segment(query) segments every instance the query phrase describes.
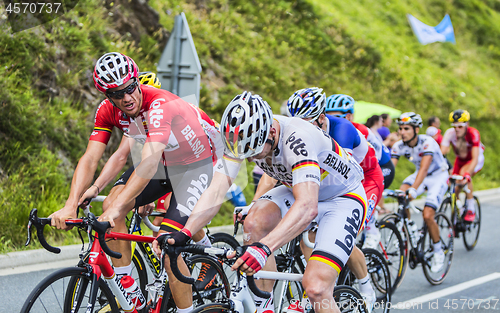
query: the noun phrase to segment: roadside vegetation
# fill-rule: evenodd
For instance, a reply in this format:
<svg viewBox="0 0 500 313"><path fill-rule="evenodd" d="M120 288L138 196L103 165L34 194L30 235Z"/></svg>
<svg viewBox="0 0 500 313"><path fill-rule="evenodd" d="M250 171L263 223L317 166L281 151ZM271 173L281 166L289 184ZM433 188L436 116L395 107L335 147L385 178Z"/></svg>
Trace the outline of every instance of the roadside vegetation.
<svg viewBox="0 0 500 313"><path fill-rule="evenodd" d="M484 170L474 179L476 190L500 186L500 165L495 161L500 149L495 136L499 132L500 66L500 5L494 0L459 0L440 2L429 0L384 1L366 0L343 1L309 0L288 1L200 0L186 1L150 0L147 4L158 13L159 22L167 34L173 28L174 15L185 12L203 69L200 105L214 120L220 120L224 108L234 96L245 89L260 94L278 113L280 104L296 90L308 86L320 86L329 94L346 93L357 99L385 104L406 111L417 111L425 119L434 114L441 118L443 131L447 128L447 114L458 107L471 111L471 125L479 129L486 148ZM79 157L83 154L93 123L93 114L102 97L93 87L92 70L97 57L108 51L119 51L134 58L142 70L154 70L164 47L160 32L141 32L138 38L132 31L142 29L130 4L138 1L116 1L86 0L60 18L43 25L13 34L5 20L0 21L0 74L3 78L0 96L0 253L23 248L28 213L33 208L38 208L41 216L46 216L63 206L69 191L72 173ZM437 25L446 13L450 14L458 44L440 43L421 46L413 35L405 17L408 12L429 25ZM410 162L400 162L393 188L397 188L404 177L414 170ZM232 208L226 203L222 214L212 221L212 226L231 223ZM76 241L76 236L53 230L52 237L60 244ZM121 138L115 133L107 154L111 154ZM249 183L244 191L248 201L253 197L253 185ZM250 183L252 166L248 165L248 178ZM101 208L97 205L92 209L98 215ZM125 19L131 27L123 27ZM109 186L101 194L109 192Z"/></svg>

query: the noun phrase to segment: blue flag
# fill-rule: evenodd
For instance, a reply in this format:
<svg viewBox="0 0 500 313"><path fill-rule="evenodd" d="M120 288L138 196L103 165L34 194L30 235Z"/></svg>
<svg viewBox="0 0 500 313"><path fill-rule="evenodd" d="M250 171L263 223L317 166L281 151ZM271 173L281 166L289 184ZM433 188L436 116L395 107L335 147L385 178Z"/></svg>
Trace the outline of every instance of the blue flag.
<svg viewBox="0 0 500 313"><path fill-rule="evenodd" d="M430 26L420 21L410 14L407 14L408 21L414 33L418 39L420 43L425 45L430 43L437 42L451 42L455 44L455 39L454 30L452 25L451 20L448 14L446 14L442 21L435 27Z"/></svg>

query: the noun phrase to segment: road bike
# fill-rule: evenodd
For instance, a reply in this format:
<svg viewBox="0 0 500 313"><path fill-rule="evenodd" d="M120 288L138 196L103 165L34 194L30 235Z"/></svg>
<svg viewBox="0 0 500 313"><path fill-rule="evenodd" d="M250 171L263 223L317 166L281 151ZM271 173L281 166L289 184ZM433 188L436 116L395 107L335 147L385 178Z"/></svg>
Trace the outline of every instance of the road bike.
<svg viewBox="0 0 500 313"><path fill-rule="evenodd" d="M192 313L210 312L254 313L256 309L255 303L249 291L262 298L270 298L270 293L261 291L255 284L254 279L269 279L301 282L303 275L299 273L288 273L265 271L261 270L252 276L246 276L238 270L231 286L231 292L229 297L223 297L216 300L212 303L202 305L194 309ZM173 273L180 281L190 284L194 284L194 279L190 277L186 277L182 275L175 264L178 253L185 252L200 254L200 256L209 259L217 259L229 265L233 265L237 258L243 254L243 249L239 246L235 258L229 259L226 257L233 251L223 248L207 248L203 246L195 245L191 245L179 247L174 247L164 244L163 249L168 254L171 261L171 268ZM336 286L334 292L334 298L342 312L367 312L362 296L353 288L348 286Z"/></svg>
<svg viewBox="0 0 500 313"><path fill-rule="evenodd" d="M162 271L161 262L157 255L153 252L151 244L147 242L140 242L132 241L132 268L131 275L140 287L144 295L148 293L146 289L148 282L148 271L145 265L147 265L154 279L161 279ZM149 217L163 216L165 213L154 211L147 216L141 216L137 210L133 210L130 217L127 217L128 233L131 234L143 236L144 232L142 226L143 224L153 232L158 232L160 227L153 225ZM234 249L240 244L231 235L224 233L220 233L210 234L209 229L206 229L207 234L213 246L218 247L230 247ZM171 294L170 287L167 280L164 288L162 312L176 312L176 304ZM92 202L103 202L107 196L99 196L84 201L82 205L84 214L88 214L89 210L89 204ZM230 271L224 266L226 272Z"/></svg>
<svg viewBox="0 0 500 313"><path fill-rule="evenodd" d="M98 222L93 214L89 212L88 217L68 220L65 223L76 227L80 230L87 232L89 241L88 248L80 254L80 266L62 269L53 273L40 282L29 295L20 313L34 312L137 312L129 296L122 286L105 254L120 259L121 254L111 251L107 246L106 241L117 239L151 243L156 237L111 232L107 235L106 231L109 227L109 222ZM193 284L193 303L195 307L205 303L229 296L229 285L223 270L219 263L213 260L200 260L198 256L194 255L184 258L195 280L198 276L202 267L207 261L217 271L210 289L198 291ZM167 312L166 304L169 302L161 299L168 299L166 284L166 275L162 274L148 287L150 301L143 311L151 313ZM44 248L57 254L61 250L50 246L45 239L43 233L44 226L51 223L49 218L38 218L36 209L32 209L29 219L27 245L31 239L31 228L35 226L38 238ZM164 273L162 260L161 272Z"/></svg>
<svg viewBox="0 0 500 313"><path fill-rule="evenodd" d="M453 226L455 238L459 238L461 232L463 235L463 241L466 248L469 251L474 249L477 243L479 237L481 222L481 208L479 200L476 196L473 196L476 208L475 207L476 214L473 222L468 222L464 220L465 214L467 210L467 202L465 198L459 200L459 194L456 193L457 185L457 181L461 181L465 177L458 175L451 175L449 179L450 184L447 192L448 196L443 201L438 211L450 216ZM469 191L466 184L463 188L463 194ZM462 207L457 203L461 202L464 206Z"/></svg>
<svg viewBox="0 0 500 313"><path fill-rule="evenodd" d="M410 202L406 191L394 190L385 189L384 194L398 200L398 209L397 213L389 214L383 217L382 221L389 221L395 224L402 235L403 240L405 244L405 254L408 258L408 264L411 269L415 269L418 264L422 264L423 271L426 278L432 285L438 285L443 282L450 270L453 258L454 244L453 227L451 223L444 213L439 212L435 214L435 220L439 228L441 244L445 254L445 259L443 268L435 274L430 270L431 264L431 260L434 254L432 240L428 231L427 225L424 223L423 227L417 230L412 235L410 232L410 225L415 223L408 218L407 209L413 208L421 212L424 210L415 206Z"/></svg>

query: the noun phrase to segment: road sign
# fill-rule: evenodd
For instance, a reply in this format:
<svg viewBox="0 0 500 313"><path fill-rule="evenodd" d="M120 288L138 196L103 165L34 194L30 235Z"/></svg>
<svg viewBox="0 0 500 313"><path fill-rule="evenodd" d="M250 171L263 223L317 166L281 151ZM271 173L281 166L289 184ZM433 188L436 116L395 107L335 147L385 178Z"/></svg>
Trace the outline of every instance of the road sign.
<svg viewBox="0 0 500 313"><path fill-rule="evenodd" d="M168 90L182 98L194 94L199 102L200 78L200 74L202 69L184 12L175 17L175 21L174 28L161 57L157 70L158 76L162 84L162 88Z"/></svg>

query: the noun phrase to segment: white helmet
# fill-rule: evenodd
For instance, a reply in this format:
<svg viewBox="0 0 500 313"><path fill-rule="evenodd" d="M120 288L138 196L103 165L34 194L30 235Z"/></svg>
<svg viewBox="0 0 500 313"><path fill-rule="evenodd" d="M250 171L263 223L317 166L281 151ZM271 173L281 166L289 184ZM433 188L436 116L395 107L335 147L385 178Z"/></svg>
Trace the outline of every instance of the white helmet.
<svg viewBox="0 0 500 313"><path fill-rule="evenodd" d="M224 112L221 121L221 129L226 153L235 158L242 159L254 156L262 152L270 131L273 120L271 107L258 95L254 95L246 91L238 95L229 103Z"/></svg>
<svg viewBox="0 0 500 313"><path fill-rule="evenodd" d="M410 125L414 127L417 127L422 128L423 124L422 119L420 115L413 112L405 112L400 115L400 117L395 122L399 125Z"/></svg>
<svg viewBox="0 0 500 313"><path fill-rule="evenodd" d="M96 87L100 92L106 93L110 89L118 87L124 84L133 77L137 80L139 71L138 67L134 61L129 57L123 54L116 52L109 52L100 57L96 63L93 74L93 79Z"/></svg>
<svg viewBox="0 0 500 313"><path fill-rule="evenodd" d="M322 88L314 87L310 87L312 88L307 88L296 91L289 99L287 103L288 111L288 115L292 117L307 118L312 118L311 122L315 120L319 117L321 113L324 113L326 104L326 96Z"/></svg>

